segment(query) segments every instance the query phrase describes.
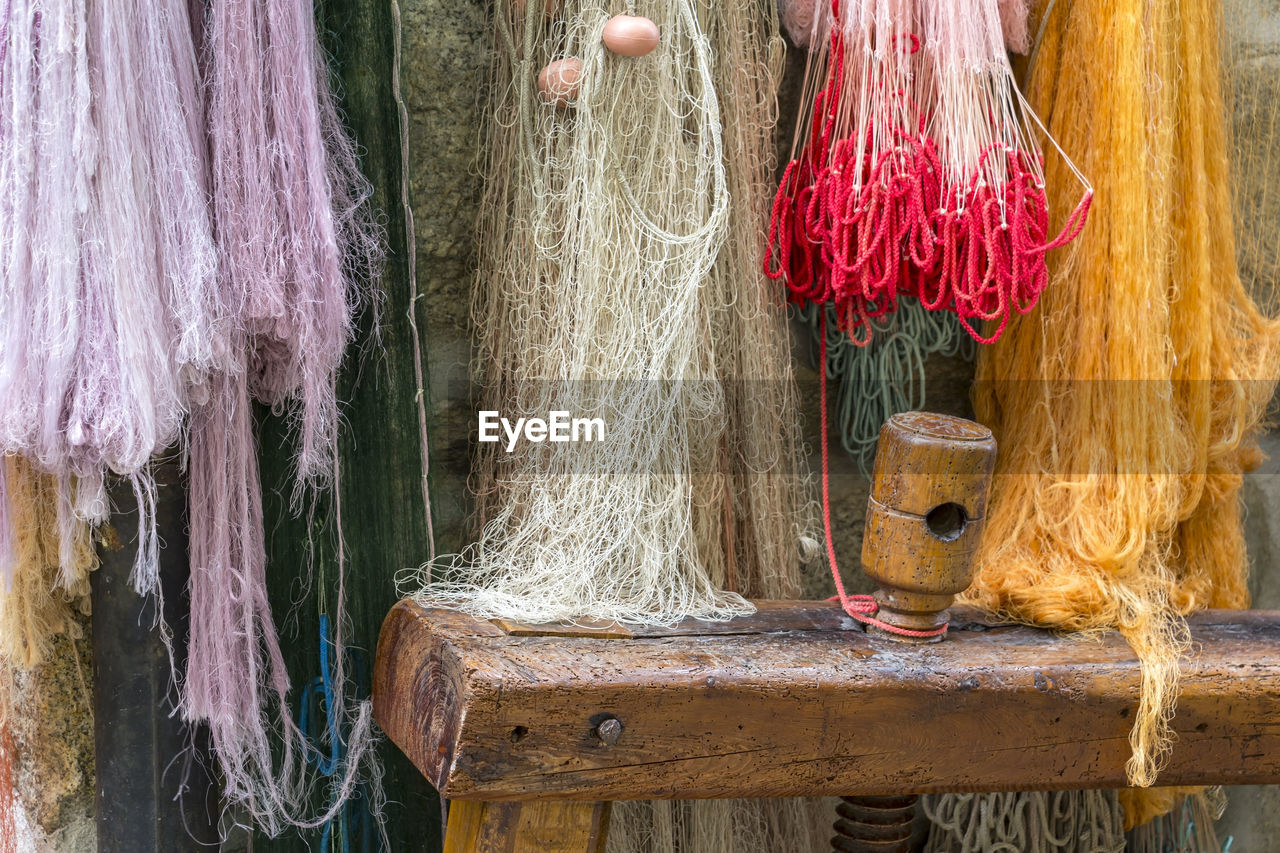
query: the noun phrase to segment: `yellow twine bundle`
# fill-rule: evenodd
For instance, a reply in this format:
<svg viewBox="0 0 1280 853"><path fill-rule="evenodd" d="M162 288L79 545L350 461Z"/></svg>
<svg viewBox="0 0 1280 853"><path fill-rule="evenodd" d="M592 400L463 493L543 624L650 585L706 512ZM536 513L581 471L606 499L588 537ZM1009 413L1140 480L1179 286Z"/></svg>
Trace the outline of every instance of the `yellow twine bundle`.
<svg viewBox="0 0 1280 853"><path fill-rule="evenodd" d="M0 658L8 665L23 670L42 664L51 652L54 637L65 633L78 640L82 632L74 613L87 613L89 604L89 572L98 565L88 525L81 523L76 524L76 534L68 550L71 572L60 570L61 551L58 501L59 491L54 478L36 471L21 457L5 456L0 462L4 467L5 492L0 499L8 501L7 511L11 526L11 545L12 585L7 590L0 584Z"/></svg>
<svg viewBox="0 0 1280 853"><path fill-rule="evenodd" d="M1035 312L1012 325L1000 341L980 354L973 402L979 418L996 432L1001 449L996 485L971 601L1015 619L1075 631L1120 630L1140 658L1144 685L1131 737L1130 782L1152 785L1169 746L1168 724L1177 694L1177 661L1187 643L1182 615L1204 607L1245 607L1247 566L1238 495L1242 474L1259 456L1251 437L1273 392L1280 355L1280 327L1256 306L1237 273L1219 46L1219 6L1212 0L1077 0L1051 5L1026 83L1028 101L1097 187L1091 218L1073 254L1049 258L1053 280ZM1045 169L1051 210L1068 210L1078 184L1064 163L1051 161ZM1173 805L1167 792L1125 795L1129 822Z"/></svg>

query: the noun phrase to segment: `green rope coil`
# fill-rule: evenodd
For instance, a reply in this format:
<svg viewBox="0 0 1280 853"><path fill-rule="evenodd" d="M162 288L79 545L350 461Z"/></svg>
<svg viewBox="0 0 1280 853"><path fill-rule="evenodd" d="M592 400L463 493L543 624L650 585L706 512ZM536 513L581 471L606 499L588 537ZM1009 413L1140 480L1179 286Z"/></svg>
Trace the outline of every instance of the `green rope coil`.
<svg viewBox="0 0 1280 853"><path fill-rule="evenodd" d="M843 447L858 463L864 474L868 471L876 446L881 425L893 414L925 408L925 365L928 357L935 354L972 360L976 357L976 344L951 312L926 310L915 298L903 297L896 311L868 321L872 340L864 347L856 346L838 326L834 310L827 305L827 355L826 374L838 382L834 412L835 426ZM820 330L818 307L812 304L800 310L800 316L810 327L815 343Z"/></svg>

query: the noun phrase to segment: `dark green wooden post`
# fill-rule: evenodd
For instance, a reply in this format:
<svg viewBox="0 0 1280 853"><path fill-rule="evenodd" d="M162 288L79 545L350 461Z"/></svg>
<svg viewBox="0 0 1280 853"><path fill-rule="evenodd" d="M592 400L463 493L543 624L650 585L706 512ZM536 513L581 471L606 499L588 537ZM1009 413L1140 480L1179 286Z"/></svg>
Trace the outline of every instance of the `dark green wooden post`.
<svg viewBox="0 0 1280 853"><path fill-rule="evenodd" d="M118 510L112 518L113 544L99 547L101 566L91 575L94 664L94 719L97 849L101 853L131 853L150 850L189 853L206 850L217 841L218 791L207 762L207 732L202 725L194 730L170 711L175 696L168 653L158 632L154 630L156 599L139 597L129 581L136 553L138 515L131 488L119 483L112 493ZM158 501L156 523L165 546L160 553L160 584L164 599L164 618L173 633L174 667L180 672L184 665L189 606L185 590L188 576L185 483L176 460L170 458L155 465ZM192 754L182 755L189 745L197 747Z"/></svg>
<svg viewBox="0 0 1280 853"><path fill-rule="evenodd" d="M394 579L399 570L424 563L429 551L421 487L421 457L411 333L406 312L410 287L401 200L401 150L399 125L391 88L394 28L389 4L378 0L321 3L317 11L332 67L343 88L341 108L362 150L361 166L375 188L374 204L385 221L390 252L382 281L381 350L370 345L371 313L361 319L359 340L340 379L345 421L340 442L340 498L347 560L348 666L357 695L368 694L378 631L383 618L397 598ZM336 596L336 548L332 497L320 497L314 514L295 519L289 512L292 452L283 424L266 415L260 418L262 471L268 538L268 582L293 684L295 715L306 683L319 674L319 596L325 597L331 617ZM391 851L434 851L440 848L440 803L434 791L395 747L385 741L380 748ZM296 851L319 850L320 830L288 833L279 839L254 838L253 850ZM365 834L348 825L352 851L364 851ZM331 850L342 850L343 823L333 822ZM428 319L419 311L418 324L425 358Z"/></svg>

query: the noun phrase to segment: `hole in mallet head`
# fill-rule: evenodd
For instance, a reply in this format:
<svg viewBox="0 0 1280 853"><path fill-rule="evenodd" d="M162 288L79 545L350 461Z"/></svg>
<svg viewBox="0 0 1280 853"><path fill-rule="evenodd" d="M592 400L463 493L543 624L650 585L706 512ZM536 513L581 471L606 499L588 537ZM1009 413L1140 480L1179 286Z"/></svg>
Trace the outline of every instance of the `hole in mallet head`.
<svg viewBox="0 0 1280 853"><path fill-rule="evenodd" d="M927 528L934 537L943 541L953 541L959 538L967 523L968 519L964 508L959 504L952 502L947 502L937 506L928 512L925 518Z"/></svg>

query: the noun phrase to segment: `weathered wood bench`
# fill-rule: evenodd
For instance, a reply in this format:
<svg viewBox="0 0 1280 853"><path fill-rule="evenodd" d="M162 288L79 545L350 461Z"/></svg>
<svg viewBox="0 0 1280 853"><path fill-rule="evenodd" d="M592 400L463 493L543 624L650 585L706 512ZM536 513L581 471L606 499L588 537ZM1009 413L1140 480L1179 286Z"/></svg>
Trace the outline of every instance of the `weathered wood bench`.
<svg viewBox="0 0 1280 853"><path fill-rule="evenodd" d="M1087 641L1026 627L992 624L970 610L954 609L946 642L913 645L866 629L834 603L760 601L755 615L720 623L689 620L670 628L627 628L615 625L534 625L482 620L404 600L386 617L377 652L373 708L381 727L452 804L445 851L580 852L603 849L610 801L630 799L890 795L936 792L1122 787L1141 678L1135 654L1117 634ZM1183 665L1173 752L1159 782L1167 785L1242 784L1280 782L1280 613L1212 611L1191 618L1194 649ZM968 580L956 581L958 561L968 560L976 530L950 531L902 555L890 547L927 528L925 507L958 502L962 519L981 520L987 482L964 465L915 465L951 479L886 477L884 435L870 513L890 520L879 528L869 521L863 563L875 569L887 615L927 627ZM840 850L904 850L849 813ZM884 804L886 815L901 809L901 798Z"/></svg>
<svg viewBox="0 0 1280 853"><path fill-rule="evenodd" d="M1140 681L1137 659L1122 638L1073 639L1026 627L994 626L964 611L954 612L947 642L911 646L866 633L833 603L759 602L757 615L724 623L687 622L673 628L631 632L496 624L403 601L392 610L381 633L375 682L375 714L383 729L445 797L455 800L449 823L450 850L591 850L603 832L603 802L621 799L802 796L1111 787L1122 787ZM1182 691L1173 725L1177 740L1160 784L1254 784L1280 781L1280 612L1210 611L1190 620L1196 649L1183 666ZM506 847L474 843L516 829L540 834L536 843Z"/></svg>

